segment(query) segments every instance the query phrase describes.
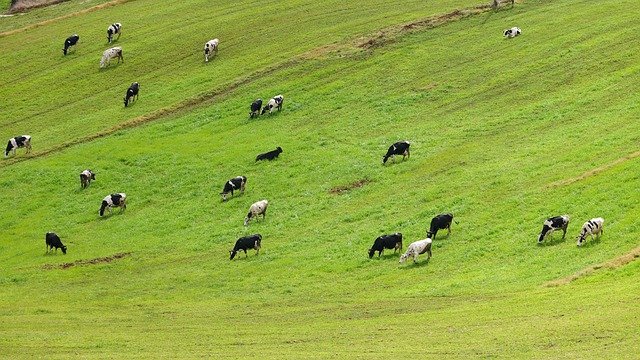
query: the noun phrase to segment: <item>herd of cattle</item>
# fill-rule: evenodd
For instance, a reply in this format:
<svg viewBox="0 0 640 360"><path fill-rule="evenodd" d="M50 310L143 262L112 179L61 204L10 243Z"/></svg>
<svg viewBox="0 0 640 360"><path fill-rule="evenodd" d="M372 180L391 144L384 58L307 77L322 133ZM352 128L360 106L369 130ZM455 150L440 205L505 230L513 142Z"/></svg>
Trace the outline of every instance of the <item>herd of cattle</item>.
<svg viewBox="0 0 640 360"><path fill-rule="evenodd" d="M446 229L450 236L453 214L447 213L433 217L425 239L413 242L408 247L406 252L400 256L400 263L411 257L415 263L419 255L427 253L429 259L432 255L432 243L436 237L438 230ZM377 251L379 258L386 249L394 249L394 253L403 249L403 234L395 233L376 238L368 253L371 259ZM540 244L556 230L562 230L564 240L569 222L569 216L563 215L549 218L544 221L542 230L537 239ZM262 99L256 99L251 103L249 117L254 118L267 112L272 113L274 109L283 110L284 95L277 95L270 99L264 107ZM230 252L230 260L234 259L239 250L246 254L248 249L255 249L257 255L261 247L262 237L259 233L239 238ZM584 223L577 239L577 245L581 246L588 236L598 236L603 233L604 218L594 218ZM115 193L106 196L102 201L98 215L103 216L107 210L111 213L113 207L119 207L123 213L126 209L126 193ZM226 182L221 193L223 202L227 201L229 195L233 196L235 191L244 192L247 181L246 176L237 176ZM382 160L384 166L390 157L395 163L395 156L402 155L404 160L410 157L410 142L400 141L391 145ZM31 150L31 135L22 135L9 139L5 152L5 158L11 153L15 156L17 148L25 148L28 154ZM269 202L265 199L252 204L244 220L244 225L248 226L250 220L262 215L264 221ZM104 51L100 64L100 69L109 66L111 60L116 58L124 63L122 47L113 47ZM48 232L45 237L47 252L59 249L66 255L67 248L56 233ZM107 28L107 39L109 44L119 39L122 31L122 23L114 23ZM138 98L140 84L134 81L127 90L124 100L125 107ZM204 50L205 63L209 61L209 56L218 54L219 40L213 39L205 43ZM95 178L95 173L87 168L80 175L81 188L86 189ZM282 147L257 155L256 160L275 160L282 152ZM76 33L64 41L63 55L67 55L71 47L76 45L81 38ZM521 34L521 28L514 27L503 31L504 37L511 38Z"/></svg>

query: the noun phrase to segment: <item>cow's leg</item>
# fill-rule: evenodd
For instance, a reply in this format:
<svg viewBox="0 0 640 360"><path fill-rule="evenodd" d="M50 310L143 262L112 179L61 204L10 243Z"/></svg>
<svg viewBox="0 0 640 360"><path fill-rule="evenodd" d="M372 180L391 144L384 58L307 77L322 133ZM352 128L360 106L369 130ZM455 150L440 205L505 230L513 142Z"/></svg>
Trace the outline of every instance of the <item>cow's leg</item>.
<svg viewBox="0 0 640 360"><path fill-rule="evenodd" d="M564 239L566 235L567 230L567 226L564 226L563 229L563 235L562 239Z"/></svg>
<svg viewBox="0 0 640 360"><path fill-rule="evenodd" d="M245 257L248 257L246 249L244 249Z"/></svg>
<svg viewBox="0 0 640 360"><path fill-rule="evenodd" d="M448 230L448 235L447 235L448 237L451 233L451 224L449 224L447 228Z"/></svg>

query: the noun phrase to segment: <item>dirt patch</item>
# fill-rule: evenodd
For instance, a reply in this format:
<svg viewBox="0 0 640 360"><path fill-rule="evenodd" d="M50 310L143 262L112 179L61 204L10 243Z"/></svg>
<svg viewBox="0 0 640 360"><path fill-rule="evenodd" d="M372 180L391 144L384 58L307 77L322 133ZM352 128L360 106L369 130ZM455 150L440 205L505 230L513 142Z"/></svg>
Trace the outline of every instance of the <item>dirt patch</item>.
<svg viewBox="0 0 640 360"><path fill-rule="evenodd" d="M623 266L639 258L640 258L640 247L638 247L626 254L614 259L607 262L591 266L576 273L572 275L562 278L545 283L544 286L549 287L555 287L569 284L573 281L582 277L587 276L599 270L603 269L615 269Z"/></svg>
<svg viewBox="0 0 640 360"><path fill-rule="evenodd" d="M110 256L91 259L85 260L77 260L73 262L59 264L55 265L49 264L43 266L43 268L47 270L62 269L67 269L76 266L94 265L113 262L114 261L131 255L131 251L126 253L118 253Z"/></svg>
<svg viewBox="0 0 640 360"><path fill-rule="evenodd" d="M24 12L32 9L44 7L68 1L70 0L12 0L8 13L15 13Z"/></svg>
<svg viewBox="0 0 640 360"><path fill-rule="evenodd" d="M328 191L330 192L328 193L339 195L341 195L355 189L363 187L363 186L372 182L371 180L364 178L366 179L361 179L359 180L346 185L338 186L334 187Z"/></svg>

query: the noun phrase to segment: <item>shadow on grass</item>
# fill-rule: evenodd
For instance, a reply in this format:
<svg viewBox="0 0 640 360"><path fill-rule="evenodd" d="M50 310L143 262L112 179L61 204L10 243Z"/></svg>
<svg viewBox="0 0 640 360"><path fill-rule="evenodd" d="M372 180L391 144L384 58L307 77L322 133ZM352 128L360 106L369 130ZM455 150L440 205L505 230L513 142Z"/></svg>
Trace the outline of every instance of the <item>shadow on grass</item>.
<svg viewBox="0 0 640 360"><path fill-rule="evenodd" d="M583 248L594 246L600 244L602 235L596 237L592 240L589 236L585 239L580 247ZM577 244L577 240L576 238L576 242Z"/></svg>
<svg viewBox="0 0 640 360"><path fill-rule="evenodd" d="M425 260L420 260L420 259L415 263L403 264L399 264L399 268L402 270L410 270L416 268L420 268L428 265L430 261L430 258L429 258Z"/></svg>
<svg viewBox="0 0 640 360"><path fill-rule="evenodd" d="M538 246L542 247L546 247L558 245L566 242L566 237L564 238L556 238L558 239L550 238L545 240L541 243L537 243Z"/></svg>
<svg viewBox="0 0 640 360"><path fill-rule="evenodd" d="M401 254L402 253L384 253L384 254L378 257L379 256L374 255L374 257L368 260L373 261L387 261L391 259L393 259L398 260Z"/></svg>

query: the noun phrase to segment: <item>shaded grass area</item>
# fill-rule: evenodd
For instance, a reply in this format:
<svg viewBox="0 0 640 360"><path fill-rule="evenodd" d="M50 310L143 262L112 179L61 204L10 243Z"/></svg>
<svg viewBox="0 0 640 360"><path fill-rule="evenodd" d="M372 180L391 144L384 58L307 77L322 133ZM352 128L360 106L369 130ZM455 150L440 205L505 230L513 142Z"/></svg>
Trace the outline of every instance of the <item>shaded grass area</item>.
<svg viewBox="0 0 640 360"><path fill-rule="evenodd" d="M342 56L333 54L297 63L243 85L220 101L43 157L4 167L0 173L0 191L0 346L7 356L93 356L138 357L383 358L418 355L469 358L483 357L622 358L638 352L638 260L616 268L598 270L565 286L547 288L544 284L628 253L638 245L638 158L619 159L637 151L638 96L634 90L640 55L628 44L639 26L628 9L638 6L633 2L532 1L513 9L477 16L425 32L418 32L371 50ZM402 231L406 243L423 238L432 215L452 211L457 219L450 236L435 239L432 260L399 267L396 254L369 261L365 253L378 234ZM545 217L566 213L573 218L566 238L539 247L535 240ZM285 94L285 108L279 113L248 121L246 108L255 94ZM261 255L228 261L228 251L237 237L257 232L263 235ZM605 217L605 236L578 249L572 239L585 219L597 216ZM100 219L96 211L106 193L127 192L128 212ZM412 159L389 166L380 165L387 146L400 139L412 141ZM218 194L226 180L238 174L248 176L246 193L222 204ZM241 222L251 202L264 198L270 201L268 218L244 228ZM69 248L68 256L44 256L43 236L55 230ZM116 262L45 271L41 268L105 257L122 252L132 253ZM285 150L276 162L254 163L254 155L279 145ZM85 192L79 189L77 174L90 166L98 177ZM501 30L515 23L524 30L522 37L503 41ZM574 182L562 182L603 166L604 170ZM337 197L329 191L346 186L350 190ZM371 180L364 187L351 186L364 179ZM556 32L571 23L575 31ZM599 21L581 25L584 18L595 18Z"/></svg>

